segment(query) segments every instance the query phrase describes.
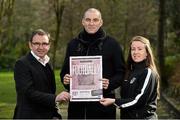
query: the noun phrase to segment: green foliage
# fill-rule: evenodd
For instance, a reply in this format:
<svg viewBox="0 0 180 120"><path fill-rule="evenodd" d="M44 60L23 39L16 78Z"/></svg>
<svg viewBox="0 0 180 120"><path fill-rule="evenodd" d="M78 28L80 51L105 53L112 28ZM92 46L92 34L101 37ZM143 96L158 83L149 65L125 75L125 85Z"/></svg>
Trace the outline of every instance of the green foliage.
<svg viewBox="0 0 180 120"><path fill-rule="evenodd" d="M14 61L17 59L13 56L8 54L4 55L4 54L0 56L0 71L6 68L6 70L12 70L12 69L14 65Z"/></svg>
<svg viewBox="0 0 180 120"><path fill-rule="evenodd" d="M3 50L5 51L1 53L0 58L0 70L13 70L14 66L16 60L20 58L21 56L26 54L29 49L28 49L26 41L22 41L20 44L20 42L15 44L16 45L9 45L5 48L9 48L5 50Z"/></svg>
<svg viewBox="0 0 180 120"><path fill-rule="evenodd" d="M179 75L180 71L180 62L179 64L180 58L180 54L179 54L172 59L175 59L171 61L171 65L173 64L172 74L169 79L168 82L169 82L169 86L167 90L166 91L167 94L171 97L173 97L177 99L177 101L180 101L180 81L179 77L180 79L180 73Z"/></svg>
<svg viewBox="0 0 180 120"><path fill-rule="evenodd" d="M174 71L177 64L180 60L180 54L176 54L178 55L170 56L166 57L165 62L165 74L164 72L165 78L167 78L167 80L176 72Z"/></svg>
<svg viewBox="0 0 180 120"><path fill-rule="evenodd" d="M100 0L96 1L88 0L84 1L80 0L65 0L64 9L61 20L60 32L59 35L60 37L57 44L56 59L55 67L57 68L61 67L62 62L65 54L64 49L68 42L78 34L82 28L81 21L82 16L85 10L89 8L89 7L93 7L97 8L101 10L104 23L103 27L107 32L107 34L111 35L118 40L118 42L122 44L125 49L129 40L135 35L143 35L147 37L155 36L156 32L157 14L155 14L157 10L155 5L152 1L146 0L135 0L133 3L132 0ZM57 25L56 20L54 9L52 5L52 2L57 0L47 0L49 1L41 0L16 0L13 9L13 18L12 29L11 34L12 32L13 37L8 36L7 31L0 35L0 44L2 43L1 41L9 41L10 46L8 48L9 51L17 51L13 56L19 58L28 49L24 49L26 44L25 41L29 40L29 34L35 29L40 28L44 29L49 32L50 32L51 36L55 39L56 33L56 29ZM13 46L15 43L17 50L14 50ZM53 49L55 45L52 44L51 49ZM54 51L50 51L50 55L52 55ZM11 52L8 52L9 55L12 55ZM61 2L57 3L57 4L61 5ZM3 28L6 28L6 24L5 24ZM10 62L14 63L14 59ZM2 53L7 55L7 52ZM7 64L6 62L2 64Z"/></svg>
<svg viewBox="0 0 180 120"><path fill-rule="evenodd" d="M175 32L169 32L168 35L168 37L166 41L165 48L167 48L166 51L167 56L170 55L177 53L180 51L180 37L178 36L177 35Z"/></svg>

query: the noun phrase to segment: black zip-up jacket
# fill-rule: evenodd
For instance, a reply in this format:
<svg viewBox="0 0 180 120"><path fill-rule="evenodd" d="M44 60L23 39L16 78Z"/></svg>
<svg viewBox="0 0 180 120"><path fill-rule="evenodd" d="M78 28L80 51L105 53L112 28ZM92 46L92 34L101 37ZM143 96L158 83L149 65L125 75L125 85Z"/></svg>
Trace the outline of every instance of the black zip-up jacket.
<svg viewBox="0 0 180 120"><path fill-rule="evenodd" d="M109 84L108 89L104 90L103 88L103 96L106 97L115 98L115 96L114 89L115 89L120 86L123 80L125 71L125 64L123 56L121 47L115 39L111 37L106 35L104 31L100 28L95 34L88 34L85 30L83 31L75 38L68 43L66 54L63 66L62 65L61 75L60 73L62 84L63 82L63 78L65 74L69 74L69 57L72 56L94 56L98 55L102 56L103 72L103 78L105 78L109 79ZM113 106L106 107L102 105L98 102L71 102L69 103L68 112L68 119L115 119L116 112L116 108L112 105ZM69 85L64 85L65 88L69 90Z"/></svg>
<svg viewBox="0 0 180 120"><path fill-rule="evenodd" d="M121 107L121 118L126 119L142 119L157 118L156 112L157 104L157 76L151 69L146 67L145 62L146 61L142 61L144 62L136 63L133 65L133 69L130 74L128 80L124 80L121 91L121 97L123 98L117 99L116 98L115 104L119 106L120 109Z"/></svg>

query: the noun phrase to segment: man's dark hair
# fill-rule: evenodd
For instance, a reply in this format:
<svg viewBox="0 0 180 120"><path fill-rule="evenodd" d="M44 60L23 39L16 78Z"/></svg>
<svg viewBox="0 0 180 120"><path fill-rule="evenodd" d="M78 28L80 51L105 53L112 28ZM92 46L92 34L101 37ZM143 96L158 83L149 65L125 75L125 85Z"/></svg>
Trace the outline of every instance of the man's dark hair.
<svg viewBox="0 0 180 120"><path fill-rule="evenodd" d="M36 34L41 35L47 35L50 41L50 34L42 29L38 29L34 31L33 31L30 37L30 40L28 41L32 42L33 38Z"/></svg>

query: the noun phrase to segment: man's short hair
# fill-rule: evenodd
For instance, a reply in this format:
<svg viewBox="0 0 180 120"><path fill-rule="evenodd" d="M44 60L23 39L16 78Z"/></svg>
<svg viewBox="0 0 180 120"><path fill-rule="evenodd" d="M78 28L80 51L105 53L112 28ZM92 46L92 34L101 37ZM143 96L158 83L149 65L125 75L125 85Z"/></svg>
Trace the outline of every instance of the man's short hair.
<svg viewBox="0 0 180 120"><path fill-rule="evenodd" d="M33 38L36 34L41 35L47 35L47 36L49 39L50 41L50 34L42 29L38 29L34 31L33 31L30 37L29 41L32 42Z"/></svg>
<svg viewBox="0 0 180 120"><path fill-rule="evenodd" d="M102 19L102 16L100 10L99 10L95 8L91 8L87 9L84 13L83 18L84 19L87 12L98 12L99 14L100 19Z"/></svg>

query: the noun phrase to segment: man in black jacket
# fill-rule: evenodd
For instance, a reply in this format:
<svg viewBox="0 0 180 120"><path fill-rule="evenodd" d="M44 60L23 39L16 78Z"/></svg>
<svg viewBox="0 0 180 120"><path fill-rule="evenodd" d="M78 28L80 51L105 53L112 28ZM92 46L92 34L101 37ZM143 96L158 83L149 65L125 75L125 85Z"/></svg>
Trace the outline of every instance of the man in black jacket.
<svg viewBox="0 0 180 120"><path fill-rule="evenodd" d="M55 118L60 119L61 117L62 116L58 114L56 107L56 102L60 102L67 101L69 100L70 96L68 92L63 92L59 94L56 97L55 93L56 89L55 78L54 74L49 63L48 63L50 58L47 55L48 52L50 48L50 35L44 31L40 29L39 29L35 31L34 31L29 42L29 46L31 50L26 56L24 56L17 61L15 65L14 72L14 77L16 86L17 98L17 102L14 114L14 119L50 119Z"/></svg>
<svg viewBox="0 0 180 120"><path fill-rule="evenodd" d="M100 27L103 25L103 22L100 11L94 8L90 8L85 12L82 20L82 24L84 28L84 30L75 38L68 44L65 58L64 62L60 76L61 76L62 83L64 84L65 88L69 90L69 85L71 76L68 74L70 73L69 68L69 57L72 56L94 56L98 55L102 56L103 66L103 96L106 97L114 98L115 96L114 90L118 87L119 87L124 77L124 70L125 72L124 63L124 59L122 54L122 50L117 41L113 38L107 35L106 35L105 31ZM105 107L98 102L71 102L69 103L68 112L68 119L115 119L116 115L116 109L113 105L106 107Z"/></svg>

